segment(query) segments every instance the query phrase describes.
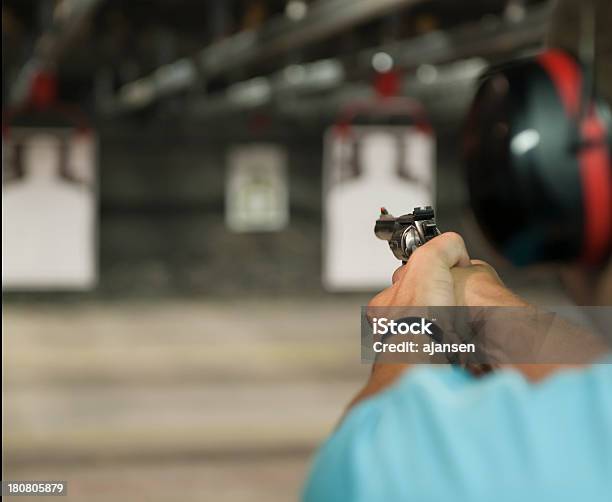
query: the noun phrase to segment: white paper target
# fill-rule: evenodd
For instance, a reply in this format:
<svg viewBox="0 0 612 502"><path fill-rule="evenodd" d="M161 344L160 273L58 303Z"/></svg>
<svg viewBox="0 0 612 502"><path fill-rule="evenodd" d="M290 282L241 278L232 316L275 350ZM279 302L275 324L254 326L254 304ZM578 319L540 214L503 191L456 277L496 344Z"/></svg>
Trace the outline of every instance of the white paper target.
<svg viewBox="0 0 612 502"><path fill-rule="evenodd" d="M325 139L324 174L323 283L326 289L333 291L365 291L387 287L391 282L392 273L401 264L392 255L387 243L376 238L373 229L381 207L385 207L396 216L410 212L417 206L434 205L435 197L434 189L435 143L431 135L414 127L396 126L352 126L345 132L333 128L328 131Z"/></svg>
<svg viewBox="0 0 612 502"><path fill-rule="evenodd" d="M95 137L90 134L78 134L62 129L12 129L10 137L4 140L2 203L2 281L4 290L45 290L68 289L80 290L92 288L97 281L96 250L96 178Z"/></svg>
<svg viewBox="0 0 612 502"><path fill-rule="evenodd" d="M234 147L230 152L228 158L228 169L226 181L226 223L229 229L235 232L266 232L281 231L289 222L289 203L287 173L287 156L285 150L277 145L267 144L255 144Z"/></svg>

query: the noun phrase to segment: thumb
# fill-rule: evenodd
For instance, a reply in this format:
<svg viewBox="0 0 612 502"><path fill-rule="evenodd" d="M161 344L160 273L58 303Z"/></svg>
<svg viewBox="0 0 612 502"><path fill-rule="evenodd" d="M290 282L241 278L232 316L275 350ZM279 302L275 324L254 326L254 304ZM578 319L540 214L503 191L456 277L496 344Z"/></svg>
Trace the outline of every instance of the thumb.
<svg viewBox="0 0 612 502"><path fill-rule="evenodd" d="M471 266L471 262L463 239L460 235L454 232L446 232L434 238L421 247L416 250L414 254L426 255L436 260L441 265L446 268L451 269L456 266L463 267Z"/></svg>

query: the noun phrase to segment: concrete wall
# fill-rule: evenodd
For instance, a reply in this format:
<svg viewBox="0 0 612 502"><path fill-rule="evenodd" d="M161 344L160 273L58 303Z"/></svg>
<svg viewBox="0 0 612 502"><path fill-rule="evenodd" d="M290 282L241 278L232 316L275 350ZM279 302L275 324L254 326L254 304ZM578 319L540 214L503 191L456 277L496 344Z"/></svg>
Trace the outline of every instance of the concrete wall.
<svg viewBox="0 0 612 502"><path fill-rule="evenodd" d="M291 219L289 227L280 233L235 234L226 230L224 219L224 182L227 150L230 145L254 139L245 136L234 139L211 137L206 131L188 133L165 131L139 131L135 128L121 133L102 133L100 145L101 182L100 231L101 294L122 293L153 294L178 293L246 294L257 291L272 293L320 291L321 155L321 135L291 137L286 134L265 134L256 139L279 142L287 148L289 159Z"/></svg>

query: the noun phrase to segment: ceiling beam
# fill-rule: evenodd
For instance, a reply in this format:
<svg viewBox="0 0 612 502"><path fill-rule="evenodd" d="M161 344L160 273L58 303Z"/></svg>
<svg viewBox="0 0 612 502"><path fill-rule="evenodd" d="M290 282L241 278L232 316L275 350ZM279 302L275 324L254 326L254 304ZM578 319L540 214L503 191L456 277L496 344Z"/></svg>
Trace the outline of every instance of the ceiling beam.
<svg viewBox="0 0 612 502"><path fill-rule="evenodd" d="M548 6L530 9L520 22L500 18L496 21L488 20L468 23L447 31L439 31L365 50L345 59L333 58L300 65L292 65L270 75L256 77L230 85L227 89L210 95L191 99L188 112L190 116L204 119L255 108L281 101L278 97L293 98L302 96L301 101L312 101L313 95L334 91L334 97L319 100L329 105L334 101L336 108L355 94L356 87L348 84L358 82L367 82L373 76L372 61L374 54L383 52L391 57L395 68L409 73L425 64L430 74L433 66L476 58L485 63L516 57L522 53L538 50L543 47L551 10ZM473 77L480 72L478 65L466 64L460 74L464 80L468 74ZM348 88L346 94L340 92L342 87ZM365 91L362 85L359 92Z"/></svg>
<svg viewBox="0 0 612 502"><path fill-rule="evenodd" d="M145 107L163 96L192 87L202 79L204 80L272 58L284 53L325 39L363 23L390 13L401 8L424 2L425 0L321 0L312 4L304 17L296 21L284 16L272 19L256 30L246 30L202 49L194 58L185 58L157 69L150 75L124 85L112 103L106 104L106 108L113 112L127 111Z"/></svg>
<svg viewBox="0 0 612 502"><path fill-rule="evenodd" d="M102 0L63 0L56 5L50 25L46 27L35 43L33 53L20 69L10 88L9 95L9 101L13 106L17 106L25 101L28 97L30 90L33 76L38 72L55 68L63 52L70 44L83 25L95 11Z"/></svg>

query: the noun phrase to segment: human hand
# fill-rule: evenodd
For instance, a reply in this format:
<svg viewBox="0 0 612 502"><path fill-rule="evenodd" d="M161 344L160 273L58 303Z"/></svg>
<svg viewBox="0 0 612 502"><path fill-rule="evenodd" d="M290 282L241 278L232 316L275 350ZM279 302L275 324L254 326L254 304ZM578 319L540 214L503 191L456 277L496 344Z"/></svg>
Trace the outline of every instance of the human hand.
<svg viewBox="0 0 612 502"><path fill-rule="evenodd" d="M463 239L459 234L448 232L436 237L417 249L411 256L407 263L395 271L392 281L392 285L374 297L369 303L369 307L400 307L453 306L457 305L455 297L455 282L452 270L456 268L467 267L471 264Z"/></svg>
<svg viewBox="0 0 612 502"><path fill-rule="evenodd" d="M381 316L381 309L389 308L388 318L398 313L392 307L458 306L491 306L495 305L516 306L525 306L524 302L510 292L503 284L494 269L484 262L470 259L463 240L457 233L445 233L431 240L414 252L407 264L397 269L393 276L393 285L375 296L369 304L372 313ZM437 321L452 326L452 319L441 319L453 313L437 311ZM479 364L469 368L474 374L487 373L486 365ZM433 362L427 358L410 362ZM402 367L398 365L395 372Z"/></svg>
<svg viewBox="0 0 612 502"><path fill-rule="evenodd" d="M368 317L380 316L386 308L392 313L396 307L456 306L453 272L451 272L454 267L465 267L471 265L463 239L457 233L444 233L429 241L414 252L406 264L396 270L392 279L392 285L374 297L368 305ZM394 364L375 362L373 366L369 381L350 404L349 408L363 399L379 392L396 380L410 365L404 357L404 363ZM410 358L410 363L432 363L432 357L420 353ZM393 319L393 315L383 314Z"/></svg>
<svg viewBox="0 0 612 502"><path fill-rule="evenodd" d="M453 279L455 299L458 306L476 307L491 307L495 306L508 307L525 307L529 305L526 302L509 290L504 284L493 267L481 260L471 260L471 265L468 267L456 267L451 271Z"/></svg>
<svg viewBox="0 0 612 502"><path fill-rule="evenodd" d="M472 266L452 269L457 304L472 307L510 307L510 309L488 310L489 314L483 315L484 309L470 308L470 316L482 319L475 339L482 350L481 356L490 360L485 364L467 364L468 370L476 375L486 373L495 368L512 368L518 371L530 381L539 381L557 372L592 362L606 354L609 350L608 345L598 337L589 332L572 325L561 318L554 318L532 306L509 290L503 283L493 268L483 261L472 260Z"/></svg>

